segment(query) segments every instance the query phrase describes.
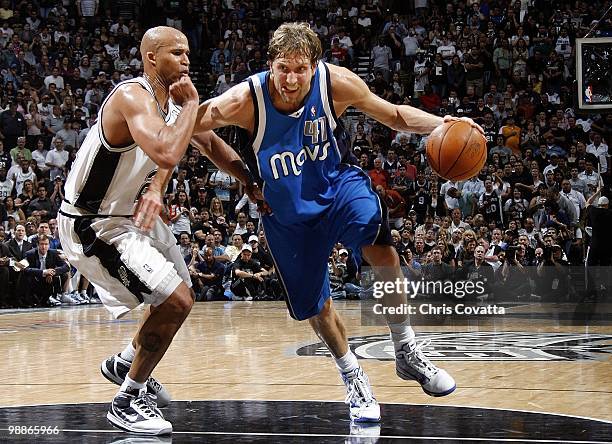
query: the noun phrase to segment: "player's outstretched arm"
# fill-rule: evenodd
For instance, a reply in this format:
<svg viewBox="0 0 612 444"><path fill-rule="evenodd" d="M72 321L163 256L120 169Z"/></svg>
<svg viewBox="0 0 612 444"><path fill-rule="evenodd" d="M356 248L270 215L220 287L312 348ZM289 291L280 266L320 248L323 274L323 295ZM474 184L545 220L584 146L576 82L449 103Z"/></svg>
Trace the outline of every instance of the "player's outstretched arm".
<svg viewBox="0 0 612 444"><path fill-rule="evenodd" d="M242 82L227 91L221 95L208 100L202 103L198 108L194 134L198 134L221 127L235 125L245 129L253 129L250 127L254 119L253 115L254 109L250 93L249 87L247 82Z"/></svg>
<svg viewBox="0 0 612 444"><path fill-rule="evenodd" d="M112 100L117 102L106 108L104 126L110 128L121 127L122 119L127 125L131 137L160 168L173 168L180 160L186 151L195 123L198 104L198 94L189 77L185 76L170 86L170 95L175 103L183 107L174 124L167 125L159 114L156 103L151 95L138 85L124 85ZM106 114L112 109L111 115Z"/></svg>
<svg viewBox="0 0 612 444"><path fill-rule="evenodd" d="M395 130L423 134L430 133L433 129L442 124L444 119L408 105L394 105L373 93L361 78L349 70L332 65L328 65L330 72L333 98L338 115L342 114L349 106L353 106L379 122Z"/></svg>
<svg viewBox="0 0 612 444"><path fill-rule="evenodd" d="M450 116L440 117L408 105L395 105L381 98L372 92L364 81L350 70L332 65L326 65L330 68L333 98L337 114L341 115L349 106L353 106L379 122L395 130L423 134L427 134L444 122L450 120L465 120L482 133L482 128L468 118L458 118Z"/></svg>

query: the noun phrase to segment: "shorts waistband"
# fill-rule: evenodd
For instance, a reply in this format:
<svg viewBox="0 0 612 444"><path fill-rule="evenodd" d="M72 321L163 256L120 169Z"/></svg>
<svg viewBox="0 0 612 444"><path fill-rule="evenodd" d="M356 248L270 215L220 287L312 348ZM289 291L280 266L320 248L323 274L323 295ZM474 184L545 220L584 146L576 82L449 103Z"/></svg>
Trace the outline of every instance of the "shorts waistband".
<svg viewBox="0 0 612 444"><path fill-rule="evenodd" d="M71 218L109 218L113 217L130 218L133 216L131 215L120 215L100 214L96 214L87 212L73 205L68 201L64 199L62 203L58 212L64 216Z"/></svg>

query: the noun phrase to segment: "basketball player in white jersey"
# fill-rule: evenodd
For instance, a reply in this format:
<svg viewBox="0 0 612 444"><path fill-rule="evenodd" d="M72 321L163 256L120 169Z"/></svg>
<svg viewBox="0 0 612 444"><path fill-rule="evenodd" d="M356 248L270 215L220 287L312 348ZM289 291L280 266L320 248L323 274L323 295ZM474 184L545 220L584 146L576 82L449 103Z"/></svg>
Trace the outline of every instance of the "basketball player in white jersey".
<svg viewBox="0 0 612 444"><path fill-rule="evenodd" d="M143 303L149 304L137 333L125 350L102 363L102 374L121 386L108 411L107 418L115 426L131 432L154 435L170 433L173 427L163 416L158 407L170 400L162 386L150 376L192 307L193 297L189 273L170 230L157 215L151 223L151 232L141 229L141 224L132 218L135 204L153 177L158 166L170 171L184 155L194 128L198 105L198 94L189 77L189 50L186 36L173 28L157 27L146 31L140 47L144 66L144 75L121 83L110 94L101 106L97 123L91 129L81 147L67 179L65 197L58 220L61 243L68 260L94 285L104 305L115 317L119 317ZM141 199L140 206L159 215L161 203L158 197ZM211 132L199 138L201 143L211 143L216 147L223 142ZM157 195L161 194L163 184L158 184Z"/></svg>

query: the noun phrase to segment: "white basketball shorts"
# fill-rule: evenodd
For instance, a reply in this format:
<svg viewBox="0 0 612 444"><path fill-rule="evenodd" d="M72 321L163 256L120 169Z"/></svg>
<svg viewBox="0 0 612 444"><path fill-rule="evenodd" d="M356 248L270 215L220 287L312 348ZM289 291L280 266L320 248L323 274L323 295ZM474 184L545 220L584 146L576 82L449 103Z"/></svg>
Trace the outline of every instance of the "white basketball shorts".
<svg viewBox="0 0 612 444"><path fill-rule="evenodd" d="M102 302L115 318L119 318L129 311L143 303L157 306L164 302L183 281L191 288L191 281L187 267L174 237L168 226L159 217L150 233L146 233L136 227L130 218L116 217L99 218L93 217L71 217L60 213L57 218L62 249L71 265L77 268L79 272L93 284Z"/></svg>

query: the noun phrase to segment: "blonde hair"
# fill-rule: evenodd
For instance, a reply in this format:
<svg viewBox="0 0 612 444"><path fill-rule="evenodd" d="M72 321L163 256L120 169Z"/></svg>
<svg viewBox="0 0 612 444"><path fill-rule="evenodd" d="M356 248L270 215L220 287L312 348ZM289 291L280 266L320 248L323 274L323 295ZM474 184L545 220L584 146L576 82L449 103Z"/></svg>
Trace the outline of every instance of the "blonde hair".
<svg viewBox="0 0 612 444"><path fill-rule="evenodd" d="M292 23L284 23L275 31L269 43L268 52L268 60L271 62L280 57L285 57L291 55L299 55L307 57L313 65L317 63L322 55L322 50L321 43L316 33L310 27L308 23L302 22L294 22Z"/></svg>

